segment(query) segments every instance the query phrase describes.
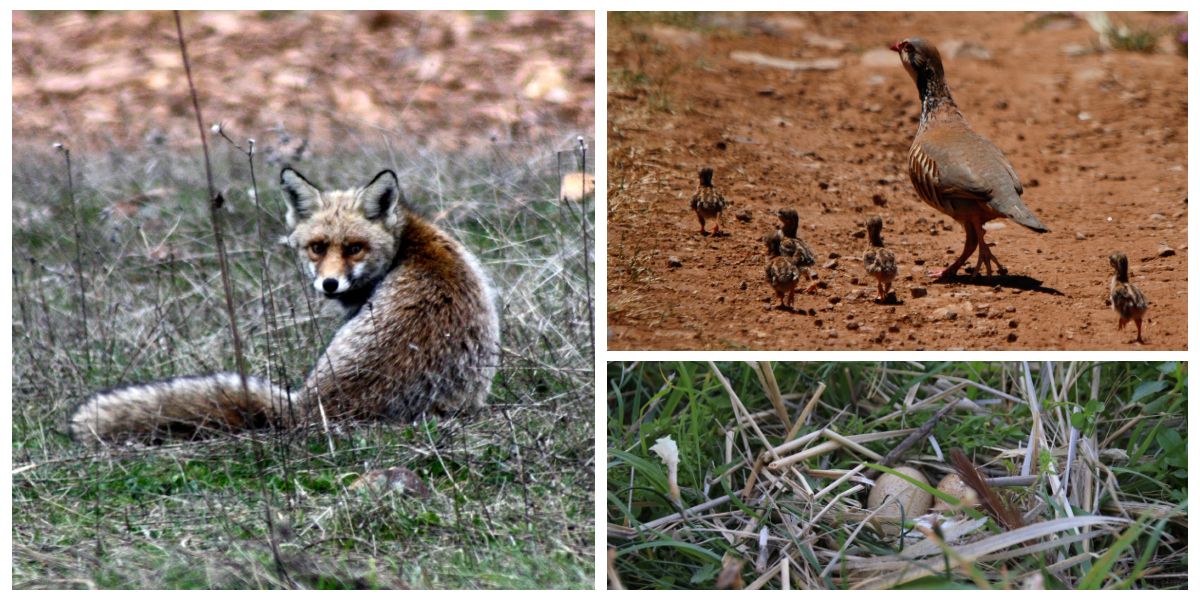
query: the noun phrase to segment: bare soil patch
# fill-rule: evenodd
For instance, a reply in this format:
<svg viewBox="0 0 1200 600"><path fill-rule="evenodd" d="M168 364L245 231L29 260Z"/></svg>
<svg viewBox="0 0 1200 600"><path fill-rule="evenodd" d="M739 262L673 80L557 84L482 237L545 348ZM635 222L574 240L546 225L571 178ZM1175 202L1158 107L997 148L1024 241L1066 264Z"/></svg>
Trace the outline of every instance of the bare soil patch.
<svg viewBox="0 0 1200 600"><path fill-rule="evenodd" d="M225 123L233 133L258 138L259 147L307 141L316 146L377 143L383 133L396 133L436 151L463 151L484 148L490 144L544 138L574 128L592 129L594 112L594 14L590 12L185 12L183 26L206 119ZM53 140L79 146L142 146L145 142L195 144L196 133L172 15L168 12L13 12L13 135L19 141Z"/></svg>
<svg viewBox="0 0 1200 600"><path fill-rule="evenodd" d="M848 13L673 16L664 20L609 13L608 345L610 349L1184 349L1187 337L1187 63L1167 33L1155 53L1101 49L1098 34L1082 20L1013 13ZM973 127L1002 148L1026 185L1025 202L1052 231L1041 236L1008 221L992 222L987 239L1010 275L931 282L925 272L948 265L961 251L965 235L956 223L917 200L904 165L920 112L916 88L887 44L918 34L939 44L953 96ZM791 205L801 213L801 234L817 252L822 289L796 298L796 312L778 311L764 274L765 252L760 238L777 226L774 209ZM1134 280L1151 302L1144 347L1134 344L1132 326L1118 333L1116 316L1107 304L1110 252L1128 253ZM897 303L879 304L861 263L864 222L875 213L885 220L884 239L900 262ZM703 237L689 206L699 168L715 168L717 184L734 204L725 216L726 237ZM1167 30L1172 15L1138 15L1118 17ZM794 62L797 69L746 62L746 52Z"/></svg>

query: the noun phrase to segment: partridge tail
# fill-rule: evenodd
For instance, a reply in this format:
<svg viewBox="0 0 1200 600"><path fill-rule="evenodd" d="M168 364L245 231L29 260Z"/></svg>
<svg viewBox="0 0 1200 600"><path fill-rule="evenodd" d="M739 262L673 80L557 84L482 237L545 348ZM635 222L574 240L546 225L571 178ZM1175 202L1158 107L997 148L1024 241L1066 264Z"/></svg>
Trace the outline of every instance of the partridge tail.
<svg viewBox="0 0 1200 600"><path fill-rule="evenodd" d="M1022 202L1019 195L1014 194L1006 197L993 198L989 203L993 209L1003 214L1015 222L1039 233L1045 233L1050 231Z"/></svg>

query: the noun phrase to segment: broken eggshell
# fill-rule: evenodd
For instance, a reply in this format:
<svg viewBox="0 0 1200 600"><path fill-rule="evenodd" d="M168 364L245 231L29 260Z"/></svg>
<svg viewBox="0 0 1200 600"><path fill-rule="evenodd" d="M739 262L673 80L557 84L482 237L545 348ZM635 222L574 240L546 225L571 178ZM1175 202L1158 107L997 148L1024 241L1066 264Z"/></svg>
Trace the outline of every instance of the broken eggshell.
<svg viewBox="0 0 1200 600"><path fill-rule="evenodd" d="M897 535L900 531L901 517L910 520L925 514L929 511L933 497L930 493L891 473L884 473L876 481L868 497L867 509L871 511L876 510L892 497L896 498L876 514L873 520L880 531L886 535ZM895 471L922 483L928 485L927 479L916 469L909 467L898 467Z"/></svg>
<svg viewBox="0 0 1200 600"><path fill-rule="evenodd" d="M963 506L970 507L978 507L980 503L977 493L971 488L955 473L950 473L945 476L938 485L937 490L952 496L960 501ZM951 505L940 498L936 498L932 508L933 512L950 512L961 507Z"/></svg>

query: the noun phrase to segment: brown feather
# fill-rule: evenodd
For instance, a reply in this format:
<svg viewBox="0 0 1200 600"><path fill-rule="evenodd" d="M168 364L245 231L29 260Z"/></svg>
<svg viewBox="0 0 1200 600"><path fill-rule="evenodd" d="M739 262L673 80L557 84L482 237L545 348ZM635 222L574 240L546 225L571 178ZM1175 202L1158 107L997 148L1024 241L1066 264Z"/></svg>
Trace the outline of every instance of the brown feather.
<svg viewBox="0 0 1200 600"><path fill-rule="evenodd" d="M974 465L961 450L956 448L950 450L950 459L956 471L962 480L976 492L983 506L1001 526L1008 530L1018 529L1024 525L1020 513L999 497L986 482L983 476Z"/></svg>

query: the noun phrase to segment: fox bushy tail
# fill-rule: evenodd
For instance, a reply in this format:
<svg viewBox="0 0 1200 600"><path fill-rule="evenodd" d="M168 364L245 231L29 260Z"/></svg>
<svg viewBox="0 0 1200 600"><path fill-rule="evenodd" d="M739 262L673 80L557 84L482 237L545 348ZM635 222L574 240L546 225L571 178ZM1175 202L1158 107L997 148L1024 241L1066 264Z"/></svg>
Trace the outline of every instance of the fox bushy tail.
<svg viewBox="0 0 1200 600"><path fill-rule="evenodd" d="M191 438L201 436L210 431L239 431L262 428L279 424L281 419L292 413L288 391L262 379L247 377L245 394L239 376L230 372L204 376L190 376L113 389L93 395L75 410L69 425L72 436L81 443L97 443L123 439Z"/></svg>

